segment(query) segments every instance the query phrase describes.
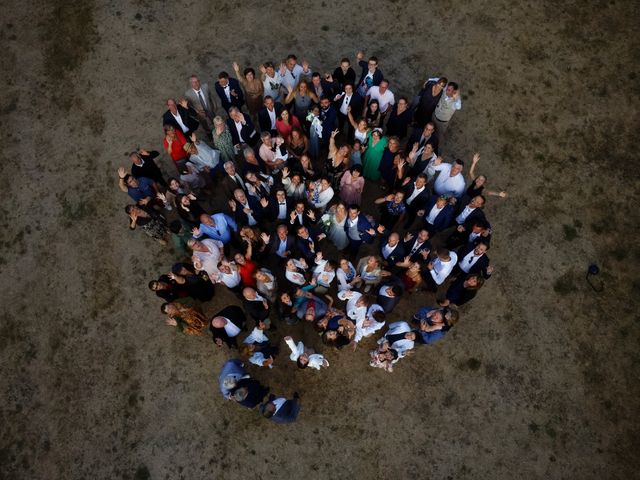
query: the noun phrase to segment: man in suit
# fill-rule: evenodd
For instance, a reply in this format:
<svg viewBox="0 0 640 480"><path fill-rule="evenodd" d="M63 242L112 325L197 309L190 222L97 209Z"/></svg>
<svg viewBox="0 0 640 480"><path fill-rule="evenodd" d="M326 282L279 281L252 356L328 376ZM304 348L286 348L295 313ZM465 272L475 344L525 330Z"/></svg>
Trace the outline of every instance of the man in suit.
<svg viewBox="0 0 640 480"><path fill-rule="evenodd" d="M270 308L267 300L257 293L256 289L249 287L245 287L242 292L244 309L255 322L257 327L262 323L268 323L268 319L270 312Z"/></svg>
<svg viewBox="0 0 640 480"><path fill-rule="evenodd" d="M278 188L275 192L275 194L268 199L268 204L264 209L266 218L273 222L285 222L289 220L289 212L292 207L292 203L286 196L284 188Z"/></svg>
<svg viewBox="0 0 640 480"><path fill-rule="evenodd" d="M418 262L424 262L427 258L432 248L429 239L429 232L425 229L421 229L415 236L408 232L405 234L403 246L403 250L411 263Z"/></svg>
<svg viewBox="0 0 640 480"><path fill-rule="evenodd" d="M428 230L431 237L449 227L453 221L454 215L454 208L445 196L432 195L427 204L424 210L420 210L418 213L419 217L424 215L424 227Z"/></svg>
<svg viewBox="0 0 640 480"><path fill-rule="evenodd" d="M313 235L308 228L304 226L297 227L296 250L300 256L304 257L310 266L316 256L316 252L319 251L316 244L327 236L323 233Z"/></svg>
<svg viewBox="0 0 640 480"><path fill-rule="evenodd" d="M256 226L262 221L262 207L258 199L253 196L247 196L242 188L237 188L233 193L233 199L228 202L235 217L235 220L239 228L246 226Z"/></svg>
<svg viewBox="0 0 640 480"><path fill-rule="evenodd" d="M238 148L243 144L255 146L259 139L253 123L250 117L244 115L237 107L233 106L228 110L229 117L226 122L232 137L233 144Z"/></svg>
<svg viewBox="0 0 640 480"><path fill-rule="evenodd" d="M289 213L289 223L292 227L296 229L301 226L305 226L311 228L315 223L315 214L310 210L305 214L306 203L302 200L298 200L294 205L294 209Z"/></svg>
<svg viewBox="0 0 640 480"><path fill-rule="evenodd" d="M415 128L407 143L407 148L412 148L415 143L418 143L419 154L421 149L427 144L431 144L435 153L438 154L438 135L435 129L435 124L430 121L422 128Z"/></svg>
<svg viewBox="0 0 640 480"><path fill-rule="evenodd" d="M186 99L181 100L180 105L177 104L173 98L168 99L166 104L169 109L162 115L163 125L170 125L184 134L187 138L198 129L199 125L196 112L193 108L189 107L188 103Z"/></svg>
<svg viewBox="0 0 640 480"><path fill-rule="evenodd" d="M462 225L458 225L452 235L447 240L447 248L452 249L456 249L462 245L475 244L475 242L481 239L486 243L490 245L491 237L491 225L484 217L480 217L470 222L466 222Z"/></svg>
<svg viewBox="0 0 640 480"><path fill-rule="evenodd" d="M382 307L385 314L391 313L400 300L403 292L403 289L399 281L384 282L378 289L376 303Z"/></svg>
<svg viewBox="0 0 640 480"><path fill-rule="evenodd" d="M472 300L476 296L477 292L483 285L485 280L480 274L471 274L469 275L461 275L451 284L446 293L446 298L438 302L440 306L445 307L452 304L455 305L460 306Z"/></svg>
<svg viewBox="0 0 640 480"><path fill-rule="evenodd" d="M269 396L268 402L260 406L260 411L262 415L276 423L291 423L296 420L300 410L300 405L298 393L294 393L293 398L294 399L288 400L284 397L277 397L273 394Z"/></svg>
<svg viewBox="0 0 640 480"><path fill-rule="evenodd" d="M274 137L278 135L276 127L276 120L282 112L284 108L280 102L275 102L271 96L266 96L264 99L264 106L258 113L258 122L261 132L270 132L271 136Z"/></svg>
<svg viewBox="0 0 640 480"><path fill-rule="evenodd" d="M231 107L237 107L239 110L244 104L244 94L237 79L229 77L228 72L223 71L218 74L218 80L215 85L215 90L221 101L222 107L228 112Z"/></svg>
<svg viewBox="0 0 640 480"><path fill-rule="evenodd" d="M456 208L454 213L455 223L458 226L463 225L470 227L472 223L479 219L484 219L485 215L483 210L486 200L483 195L477 195L469 200L466 204L463 201L455 202Z"/></svg>
<svg viewBox="0 0 640 480"><path fill-rule="evenodd" d="M348 215L344 228L349 240L349 250L352 255L356 255L358 250L363 243L372 243L376 235L376 231L374 227L364 215L360 213L360 208L354 204L349 206Z"/></svg>
<svg viewBox="0 0 640 480"><path fill-rule="evenodd" d="M270 235L263 233L261 237L266 246L267 252L272 255L284 260L290 257L295 247L295 240L293 236L289 235L289 231L287 225L279 225L276 231L276 235Z"/></svg>
<svg viewBox="0 0 640 480"><path fill-rule="evenodd" d="M211 91L209 87L206 83L202 84L196 75L192 75L189 80L190 82L190 88L186 91L184 95L188 102L189 106L196 111L198 119L204 130L210 134L212 130L212 122L215 115L216 105L211 94Z"/></svg>
<svg viewBox="0 0 640 480"><path fill-rule="evenodd" d="M399 234L393 231L388 237L386 242L381 242L380 253L383 260L383 263L386 269L397 270L396 265L397 263L402 262L405 256L405 252L401 242Z"/></svg>
<svg viewBox="0 0 640 480"><path fill-rule="evenodd" d="M420 173L422 174L418 174L414 182L408 182L403 188L406 207L404 228L407 229L412 225L419 211L425 208L425 206L429 198L430 193L427 187L427 175Z"/></svg>
<svg viewBox="0 0 640 480"><path fill-rule="evenodd" d="M368 60L368 62L363 60L364 56L364 52L361 51L357 53L358 64L361 68L361 73L357 91L362 97L366 97L368 90L371 86L378 86L384 77L382 72L378 67L378 58L372 55Z"/></svg>
<svg viewBox="0 0 640 480"><path fill-rule="evenodd" d="M248 377L248 373L244 368L243 362L239 359L229 359L223 366L219 375L219 384L220 390L224 398L228 400L231 398L232 391L236 388L238 381L244 377Z"/></svg>
<svg viewBox="0 0 640 480"><path fill-rule="evenodd" d="M226 307L219 312L211 319L210 328L214 343L220 348L224 342L230 348L237 348L237 337L245 327L246 317L241 307L235 305L231 305Z"/></svg>
<svg viewBox="0 0 640 480"><path fill-rule="evenodd" d="M326 74L324 80L319 72L313 72L311 80L311 88L318 98L325 96L330 99L333 99L339 92L340 88L338 84L334 82L330 74Z"/></svg>
<svg viewBox="0 0 640 480"><path fill-rule="evenodd" d="M322 137L321 142L324 147L328 146L332 132L336 129L337 123L337 114L335 108L331 104L329 97L323 96L320 100L320 115L319 117L322 123Z"/></svg>
<svg viewBox="0 0 640 480"><path fill-rule="evenodd" d="M354 91L354 86L349 83L344 85L342 93L337 94L334 98L334 107L337 113L338 123L338 127L341 132L344 132L347 138L351 138L353 128L348 120L348 114L350 110L355 120L357 120L361 117L364 107L364 98Z"/></svg>
<svg viewBox="0 0 640 480"><path fill-rule="evenodd" d="M260 404L269 391L268 387L261 385L259 381L253 378L247 377L248 378L243 378L238 381L237 385L232 394L231 399L235 401L239 404L247 408L252 409Z"/></svg>
<svg viewBox="0 0 640 480"><path fill-rule="evenodd" d="M466 274L479 274L485 279L489 278L493 272L493 268L490 264L490 261L486 253L490 247L488 243L483 240L479 240L475 244L469 244L459 250L458 255L459 261L454 270L453 275Z"/></svg>
<svg viewBox="0 0 640 480"><path fill-rule="evenodd" d="M223 192L225 198L233 198L233 193L238 187L246 191L246 186L240 174L236 172L235 164L231 161L227 161L224 165L225 174L220 182L220 186Z"/></svg>
<svg viewBox="0 0 640 480"><path fill-rule="evenodd" d="M132 162L131 174L136 178L146 177L167 188L167 184L163 177L162 172L155 162L154 159L159 156L159 152L155 151L149 152L141 148L139 151L130 153L129 157Z"/></svg>

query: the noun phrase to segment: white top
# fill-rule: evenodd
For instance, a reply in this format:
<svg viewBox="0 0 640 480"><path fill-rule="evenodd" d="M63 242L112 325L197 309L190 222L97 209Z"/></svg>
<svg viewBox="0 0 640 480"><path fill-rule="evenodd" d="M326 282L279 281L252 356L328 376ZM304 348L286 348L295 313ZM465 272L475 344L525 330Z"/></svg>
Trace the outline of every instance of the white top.
<svg viewBox="0 0 640 480"><path fill-rule="evenodd" d="M341 268L336 269L336 275L339 284L338 289L340 291L346 290L350 290L352 287L347 279L347 275ZM351 262L349 262L349 267L357 276L357 273Z"/></svg>
<svg viewBox="0 0 640 480"><path fill-rule="evenodd" d="M439 208L437 203L436 202L428 214L426 218L426 220L429 224L433 225L435 221L435 220L439 214L444 208L446 204Z"/></svg>
<svg viewBox="0 0 640 480"><path fill-rule="evenodd" d="M369 308L366 314L365 321L372 321L371 325L364 326L363 324L359 329L357 326L354 341L359 342L362 338L367 337L371 335L382 328L385 324L385 322L378 322L373 319L372 315L377 311L384 311L382 307L377 304L372 304Z"/></svg>
<svg viewBox="0 0 640 480"><path fill-rule="evenodd" d="M314 269L313 276L316 280L318 285L328 288L330 287L331 283L335 278L336 274L335 270L333 271L325 271L324 269L328 260L320 260L317 264L316 268Z"/></svg>
<svg viewBox="0 0 640 480"><path fill-rule="evenodd" d="M342 101L339 110L341 114L346 115L348 114L348 107L351 101L351 99L352 95L347 95L343 92Z"/></svg>
<svg viewBox="0 0 640 480"><path fill-rule="evenodd" d="M234 119L234 124L238 134L238 138L239 138L242 143L244 140L242 137L242 126L243 128L242 122L236 122Z"/></svg>
<svg viewBox="0 0 640 480"><path fill-rule="evenodd" d="M367 134L369 132L362 132L356 128L354 132L354 137L355 139L360 141L362 145L363 144L367 142L368 135L367 137Z"/></svg>
<svg viewBox="0 0 640 480"><path fill-rule="evenodd" d="M175 114L171 113L174 119L176 120L180 127L183 132L183 133L187 133L189 129L187 127L182 120L181 116L180 115L178 111L177 114Z"/></svg>
<svg viewBox="0 0 640 480"><path fill-rule="evenodd" d="M296 345L293 339L289 338L285 340L285 342L291 350L290 359L296 363L298 359L305 351L304 343L301 341ZM328 368L329 364L322 354L314 353L309 355L308 367L320 370L323 366Z"/></svg>
<svg viewBox="0 0 640 480"><path fill-rule="evenodd" d="M228 82L224 89L223 89L226 96L229 102L231 102L230 86Z"/></svg>
<svg viewBox="0 0 640 480"><path fill-rule="evenodd" d="M241 332L240 328L235 325L231 320L225 318L226 322L224 329L228 336L232 338L236 336Z"/></svg>
<svg viewBox="0 0 640 480"><path fill-rule="evenodd" d="M234 288L239 285L241 281L241 277L239 273L238 269L235 263L231 263L230 266L231 272L227 274L226 272L219 271L218 276L219 281L229 288Z"/></svg>
<svg viewBox="0 0 640 480"><path fill-rule="evenodd" d="M372 99L378 100L379 104L379 109L381 113L385 113L389 107L395 105L395 97L392 91L387 88L384 94L380 94L379 86L373 86L368 90L367 95Z"/></svg>
<svg viewBox="0 0 640 480"><path fill-rule="evenodd" d="M274 98L274 100L279 99L280 95L280 87L282 83L282 78L279 71L275 71L274 77L269 77L265 72L265 79L263 80L264 92L264 96L270 96ZM272 129L275 129L275 123L273 123Z"/></svg>
<svg viewBox="0 0 640 480"><path fill-rule="evenodd" d="M275 107L271 110L267 109L267 112L269 116L271 123L271 130L275 130L276 128L276 116Z"/></svg>
<svg viewBox="0 0 640 480"><path fill-rule="evenodd" d="M384 343L387 335L395 335L410 332L411 328L408 323L403 321L390 323L388 333L377 342L380 344ZM402 339L395 342L389 346L394 349L398 352L398 358L401 358L405 356L407 351L413 349L415 342L410 340Z"/></svg>
<svg viewBox="0 0 640 480"><path fill-rule="evenodd" d="M397 248L398 244L392 247L388 243L383 247L382 251L382 255L384 259L387 259L390 254Z"/></svg>
<svg viewBox="0 0 640 480"><path fill-rule="evenodd" d="M262 330L260 330L256 325L252 331L245 339L243 343L247 344L260 343L267 342L268 339Z"/></svg>
<svg viewBox="0 0 640 480"><path fill-rule="evenodd" d="M298 272L294 272L289 270L286 270L285 275L286 278L291 282L298 285L304 285L306 282L304 275Z"/></svg>
<svg viewBox="0 0 640 480"><path fill-rule="evenodd" d="M445 280L451 272L457 262L457 255L454 251L449 251L450 259L448 262L445 262L436 257L436 259L432 261L433 268L430 273L434 281L437 285L441 285Z"/></svg>
<svg viewBox="0 0 640 480"><path fill-rule="evenodd" d="M220 155L218 151L213 149L204 142L199 142L196 146L198 153L193 155L190 155L189 160L197 166L200 167L207 167L213 170L218 164Z"/></svg>
<svg viewBox="0 0 640 480"><path fill-rule="evenodd" d="M202 264L202 270L206 271L209 276L215 278L219 272L218 268L218 264L222 256L221 252L223 248L223 243L217 240L209 239L199 241L207 247L208 251L206 252L194 251L193 256L198 258Z"/></svg>
<svg viewBox="0 0 640 480"><path fill-rule="evenodd" d="M287 400L283 397L279 397L274 399L271 401L275 406L275 409L274 414L278 412L279 410L284 404Z"/></svg>
<svg viewBox="0 0 640 480"><path fill-rule="evenodd" d="M440 172L435 181L434 188L435 193L439 195L448 195L460 198L464 194L465 188L465 181L461 172L451 178L450 173L452 165L448 163L442 163L433 167L435 171Z"/></svg>
<svg viewBox="0 0 640 480"><path fill-rule="evenodd" d="M426 185L420 188L416 188L415 185L415 181L414 184L414 190L413 192L406 200L407 205L410 205L415 198L426 188Z"/></svg>
<svg viewBox="0 0 640 480"><path fill-rule="evenodd" d="M460 269L466 273L468 273L473 266L484 254L479 255L475 255L474 249L472 250L460 260L459 265Z"/></svg>
<svg viewBox="0 0 640 480"><path fill-rule="evenodd" d="M463 224L466 220L469 215L476 209L472 208L467 205L461 213L455 219L458 224Z"/></svg>
<svg viewBox="0 0 640 480"><path fill-rule="evenodd" d="M320 192L317 202L312 201L311 203L317 208L321 210L325 210L324 209L334 196L334 191L332 187L329 187L325 190ZM320 188L318 184L315 188Z"/></svg>

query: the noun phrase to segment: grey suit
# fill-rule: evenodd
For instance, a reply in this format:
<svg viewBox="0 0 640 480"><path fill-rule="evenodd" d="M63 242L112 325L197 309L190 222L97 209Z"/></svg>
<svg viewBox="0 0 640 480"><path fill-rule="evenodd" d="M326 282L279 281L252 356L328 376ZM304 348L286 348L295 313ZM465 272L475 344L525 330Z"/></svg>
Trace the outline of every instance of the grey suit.
<svg viewBox="0 0 640 480"><path fill-rule="evenodd" d="M211 91L209 87L206 83L202 83L200 88L205 104L204 106L197 93L191 87L186 91L184 96L188 101L190 106L197 112L199 121L205 130L210 133L212 129L212 121L216 113L217 106L211 94Z"/></svg>

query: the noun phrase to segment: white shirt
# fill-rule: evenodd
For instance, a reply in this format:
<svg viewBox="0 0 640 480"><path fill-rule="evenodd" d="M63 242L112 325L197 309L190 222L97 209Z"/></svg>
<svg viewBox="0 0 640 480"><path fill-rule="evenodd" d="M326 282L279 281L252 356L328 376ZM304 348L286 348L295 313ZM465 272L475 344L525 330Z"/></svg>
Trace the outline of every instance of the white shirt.
<svg viewBox="0 0 640 480"><path fill-rule="evenodd" d="M432 225L434 224L435 220L439 214L446 205L446 204L439 208L438 207L437 203L436 203L431 210L427 216L426 219L427 222Z"/></svg>
<svg viewBox="0 0 640 480"><path fill-rule="evenodd" d="M241 281L241 277L237 268L235 264L231 264L230 268L232 273L225 273L220 271L218 275L219 280L228 288L234 288L239 285Z"/></svg>
<svg viewBox="0 0 640 480"><path fill-rule="evenodd" d="M328 260L320 260L314 270L313 277L316 278L317 284L324 287L329 288L331 283L336 276L335 270L331 271L325 271L324 269Z"/></svg>
<svg viewBox="0 0 640 480"><path fill-rule="evenodd" d="M187 127L182 120L182 119L179 112L178 112L175 114L171 113L172 115L179 125L183 133L187 133L189 129Z"/></svg>
<svg viewBox="0 0 640 480"><path fill-rule="evenodd" d="M291 282L298 285L303 285L307 282L306 281L305 277L301 273L288 270L286 270L285 275L286 278Z"/></svg>
<svg viewBox="0 0 640 480"><path fill-rule="evenodd" d="M384 297L389 298L394 298L396 297L391 295L386 291L390 288L388 285L384 285L386 286L383 286L379 289L378 294Z"/></svg>
<svg viewBox="0 0 640 480"><path fill-rule="evenodd" d="M286 236L284 240L282 240L278 237L276 241L278 242L278 247L276 251L276 254L281 257L284 257L284 254L287 250L287 240Z"/></svg>
<svg viewBox="0 0 640 480"><path fill-rule="evenodd" d="M317 202L312 202L315 207L322 210L324 209L334 196L334 191L332 187L329 187L325 190L320 192ZM315 188L321 188L318 184Z"/></svg>
<svg viewBox="0 0 640 480"><path fill-rule="evenodd" d="M410 205L413 200L426 188L426 185L420 188L416 188L415 181L414 183L414 190L413 192L406 200L407 205Z"/></svg>
<svg viewBox="0 0 640 480"><path fill-rule="evenodd" d="M226 322L224 329L227 334L230 338L237 336L241 331L239 327L238 327L228 319L225 318Z"/></svg>
<svg viewBox="0 0 640 480"><path fill-rule="evenodd" d="M368 90L367 95L372 99L378 100L379 104L379 108L381 113L385 113L389 107L395 105L395 97L392 91L387 88L384 94L380 93L379 86L373 86Z"/></svg>
<svg viewBox="0 0 640 480"><path fill-rule="evenodd" d="M398 244L392 247L387 243L383 248L382 253L384 258L387 259L390 254L396 249Z"/></svg>
<svg viewBox="0 0 640 480"><path fill-rule="evenodd" d="M347 95L345 94L347 93L343 94L342 102L339 110L341 114L346 115L348 114L348 106L351 100L352 95Z"/></svg>
<svg viewBox="0 0 640 480"><path fill-rule="evenodd" d="M247 344L260 343L267 342L268 339L262 330L260 330L256 325L252 331L245 339L243 343Z"/></svg>
<svg viewBox="0 0 640 480"><path fill-rule="evenodd" d="M276 100L280 99L280 87L282 83L282 78L279 71L275 71L274 77L269 77L265 72L265 77L263 81L264 91L264 96L271 96Z"/></svg>
<svg viewBox="0 0 640 480"><path fill-rule="evenodd" d="M433 268L430 273L434 281L437 285L441 285L452 271L454 267L457 262L457 255L454 251L449 251L450 260L446 262L441 261L438 257L432 262Z"/></svg>
<svg viewBox="0 0 640 480"><path fill-rule="evenodd" d="M464 209L456 218L456 222L459 224L463 224L467 218L475 209L476 208L472 208L467 205Z"/></svg>
<svg viewBox="0 0 640 480"><path fill-rule="evenodd" d="M238 135L239 138L241 142L244 142L244 140L242 136L242 130L243 126L242 122L238 122L234 121L235 127L237 131Z"/></svg>
<svg viewBox="0 0 640 480"><path fill-rule="evenodd" d="M223 89L226 96L229 102L231 102L230 86L228 82L224 89Z"/></svg>
<svg viewBox="0 0 640 480"><path fill-rule="evenodd" d="M484 254L476 256L474 250L472 250L460 260L459 265L460 269L466 273L469 273L469 271L473 266Z"/></svg>
<svg viewBox="0 0 640 480"><path fill-rule="evenodd" d="M301 355L305 352L305 348L303 343L301 341L296 345L293 339L288 339L284 340L291 350L290 359L295 362L296 362ZM307 366L315 369L320 370L321 367L325 367L329 366L328 362L325 360L323 355L314 353L309 355L309 360Z"/></svg>
<svg viewBox="0 0 640 480"><path fill-rule="evenodd" d="M278 412L279 410L284 404L287 400L283 397L278 397L280 398L273 399L271 402L274 404L275 408L274 414Z"/></svg>
<svg viewBox="0 0 640 480"><path fill-rule="evenodd" d="M223 247L223 243L217 240L210 239L206 239L201 241L207 248L208 252L194 251L192 255L196 257L202 262L202 270L206 271L209 276L215 278L219 271L217 267L221 257L221 251Z"/></svg>
<svg viewBox="0 0 640 480"><path fill-rule="evenodd" d="M459 198L464 194L465 188L465 181L461 172L451 178L450 173L452 165L448 163L442 163L433 167L435 171L440 172L435 181L434 186L434 192L439 195L450 195Z"/></svg>
<svg viewBox="0 0 640 480"><path fill-rule="evenodd" d="M416 239L412 248L410 252L410 255L412 255L418 251L422 246L424 243L425 242L420 242L418 241L420 240Z"/></svg>
<svg viewBox="0 0 640 480"><path fill-rule="evenodd" d="M277 219L281 220L287 218L287 207L286 202L281 202L283 203L278 202L278 212Z"/></svg>
<svg viewBox="0 0 640 480"><path fill-rule="evenodd" d="M303 74L303 68L299 64L295 64L292 71L286 68L285 74L282 80L282 83L285 87L290 86L294 89L297 87ZM310 68L308 72L311 72Z"/></svg>
<svg viewBox="0 0 640 480"><path fill-rule="evenodd" d="M267 112L269 116L271 123L271 130L275 130L276 128L276 117L275 108L272 110L267 109Z"/></svg>
<svg viewBox="0 0 640 480"><path fill-rule="evenodd" d="M257 223L256 219L253 217L252 213L246 213L248 219L248 223L251 227L252 226L256 225ZM251 210L251 208L248 201L244 204L239 204L242 206L243 210L247 209Z"/></svg>

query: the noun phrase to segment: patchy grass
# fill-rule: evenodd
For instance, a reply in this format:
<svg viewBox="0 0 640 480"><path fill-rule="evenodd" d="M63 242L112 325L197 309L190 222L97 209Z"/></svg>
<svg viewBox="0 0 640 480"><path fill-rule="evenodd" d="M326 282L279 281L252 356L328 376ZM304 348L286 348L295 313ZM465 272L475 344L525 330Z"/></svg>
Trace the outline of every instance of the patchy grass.
<svg viewBox="0 0 640 480"><path fill-rule="evenodd" d="M575 277L573 272L569 271L564 274L555 281L553 285L553 288L556 293L562 296L568 295L578 290L575 284Z"/></svg>
<svg viewBox="0 0 640 480"><path fill-rule="evenodd" d="M579 236L576 228L573 226L566 224L563 225L563 229L564 239L567 241L572 241Z"/></svg>

